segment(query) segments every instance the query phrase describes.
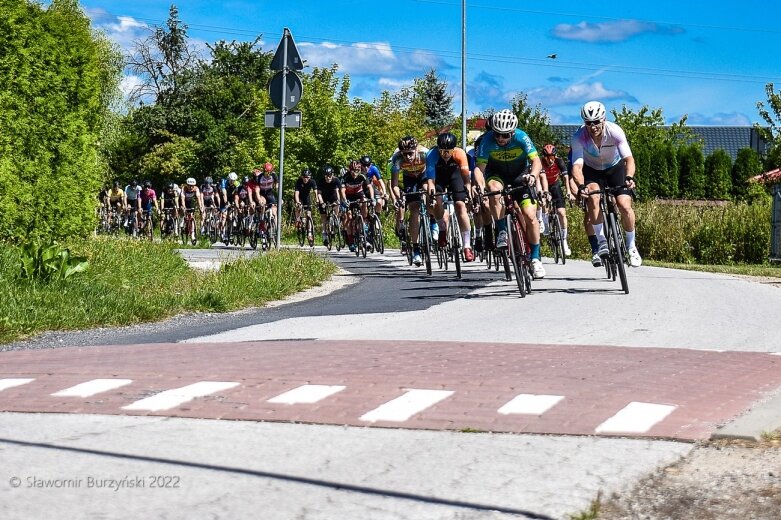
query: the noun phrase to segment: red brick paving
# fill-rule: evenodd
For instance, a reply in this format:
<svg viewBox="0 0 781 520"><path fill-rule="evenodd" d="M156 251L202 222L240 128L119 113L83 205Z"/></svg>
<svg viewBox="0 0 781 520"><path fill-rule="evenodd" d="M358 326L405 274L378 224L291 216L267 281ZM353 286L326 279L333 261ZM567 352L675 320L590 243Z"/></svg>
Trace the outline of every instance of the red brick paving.
<svg viewBox="0 0 781 520"><path fill-rule="evenodd" d="M599 425L632 401L678 405L677 409L643 436L685 439L707 438L718 425L736 417L765 395L781 387L781 356L746 352L720 352L677 349L477 343L386 341L274 341L262 342L204 344L161 344L15 351L0 353L0 378L36 377L34 382L0 392L0 411L118 414L145 414L123 411L121 407L158 392L206 380L241 382L238 387L150 415L251 420L286 421L369 426L358 417L412 388L454 390L455 394L402 423L380 421L373 426L436 429L472 429L488 431L565 434L592 434ZM315 404L286 405L265 402L273 396L305 384L346 385L346 389ZM566 398L542 415L499 415L498 409L520 393L560 395ZM132 378L132 384L86 398L51 397L52 393L94 378Z"/></svg>

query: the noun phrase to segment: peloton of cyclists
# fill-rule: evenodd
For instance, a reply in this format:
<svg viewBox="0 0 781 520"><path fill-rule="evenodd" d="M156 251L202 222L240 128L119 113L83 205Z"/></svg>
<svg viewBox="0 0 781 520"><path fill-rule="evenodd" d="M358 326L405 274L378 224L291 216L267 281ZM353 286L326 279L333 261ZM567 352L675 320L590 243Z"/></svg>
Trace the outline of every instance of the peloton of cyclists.
<svg viewBox="0 0 781 520"><path fill-rule="evenodd" d="M340 209L346 209L347 205L346 200L345 189L341 182L335 175L335 170L331 165L327 165L321 168L323 179L318 185L317 192L321 222L323 245L327 247L329 244L329 234L328 223L327 206L331 204L340 204L334 210L337 216L340 216Z"/></svg>

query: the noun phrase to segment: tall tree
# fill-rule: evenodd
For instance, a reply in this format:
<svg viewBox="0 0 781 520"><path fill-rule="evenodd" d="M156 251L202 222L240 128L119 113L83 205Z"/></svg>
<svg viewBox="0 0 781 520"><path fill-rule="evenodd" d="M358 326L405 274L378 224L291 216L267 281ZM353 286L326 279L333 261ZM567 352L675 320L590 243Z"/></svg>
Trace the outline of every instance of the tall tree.
<svg viewBox="0 0 781 520"><path fill-rule="evenodd" d="M94 227L96 195L104 178L103 162L100 156L100 141L109 121L109 109L119 94L120 56L104 36L93 32L88 18L75 0L55 0L46 8L35 2L21 1L0 2L0 146L0 238L16 239L31 235L62 237L88 234Z"/></svg>
<svg viewBox="0 0 781 520"><path fill-rule="evenodd" d="M449 92L447 83L438 79L435 69L430 69L423 77L415 80L414 89L415 95L422 103L425 113L425 124L432 129L437 130L453 122L454 117L452 104L454 96Z"/></svg>
<svg viewBox="0 0 781 520"><path fill-rule="evenodd" d="M769 126L765 127L755 124L755 127L766 142L770 143L770 147L767 154L766 163L766 167L769 169L781 167L781 92L776 92L773 83L768 83L765 88L767 96L767 105L761 101L756 104L760 115Z"/></svg>
<svg viewBox="0 0 781 520"><path fill-rule="evenodd" d="M706 196L713 199L722 200L727 200L732 198L732 180L731 176L732 166L732 160L729 154L723 149L717 149L706 158L705 165L705 169L708 173L709 180L706 184Z"/></svg>
<svg viewBox="0 0 781 520"><path fill-rule="evenodd" d="M706 185L708 180L705 175L705 171L704 158L701 145L696 144L682 145L678 150L677 154L679 173L679 192L683 197L691 199L700 199L706 196Z"/></svg>
<svg viewBox="0 0 781 520"><path fill-rule="evenodd" d="M737 200L746 200L749 186L748 179L761 173L763 169L759 155L753 150L749 148L744 148L739 151L732 169L732 195Z"/></svg>

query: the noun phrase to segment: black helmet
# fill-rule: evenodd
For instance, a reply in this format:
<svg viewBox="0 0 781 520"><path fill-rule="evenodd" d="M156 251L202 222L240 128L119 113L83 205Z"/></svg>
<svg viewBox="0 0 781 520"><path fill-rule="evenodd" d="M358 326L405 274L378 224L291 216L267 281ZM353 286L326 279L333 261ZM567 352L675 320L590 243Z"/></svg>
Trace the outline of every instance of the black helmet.
<svg viewBox="0 0 781 520"><path fill-rule="evenodd" d="M451 150L455 148L457 143L457 139L455 135L448 132L440 134L437 138L437 147L441 150Z"/></svg>
<svg viewBox="0 0 781 520"><path fill-rule="evenodd" d="M371 165L372 161L371 162L371 157L368 155L364 155L360 158L360 162L363 166L368 167Z"/></svg>
<svg viewBox="0 0 781 520"><path fill-rule="evenodd" d="M354 172L360 172L360 162L356 160L352 160L349 164L349 171Z"/></svg>
<svg viewBox="0 0 781 520"><path fill-rule="evenodd" d="M417 148L418 144L416 138L410 135L407 135L399 140L398 147L400 151L413 151Z"/></svg>
<svg viewBox="0 0 781 520"><path fill-rule="evenodd" d="M175 188L175 184L173 182L169 182L167 185L167 189L170 190L174 190Z"/></svg>
<svg viewBox="0 0 781 520"><path fill-rule="evenodd" d="M304 177L311 177L311 173L309 169L307 168L306 168L301 172L301 176Z"/></svg>
<svg viewBox="0 0 781 520"><path fill-rule="evenodd" d="M328 165L327 165L323 167L322 168L322 173L324 177L330 176L334 175L334 170L332 166Z"/></svg>
<svg viewBox="0 0 781 520"><path fill-rule="evenodd" d="M213 184L213 178L210 176L206 176L204 180L205 184L209 185Z"/></svg>
<svg viewBox="0 0 781 520"><path fill-rule="evenodd" d="M145 182L144 180L144 187L147 188L152 188L152 182L150 180L146 180Z"/></svg>
<svg viewBox="0 0 781 520"><path fill-rule="evenodd" d="M130 184L133 187L135 187L139 184L138 181L139 180L133 179Z"/></svg>
<svg viewBox="0 0 781 520"><path fill-rule="evenodd" d="M116 180L113 183L113 185L114 189L118 189L120 186L120 182Z"/></svg>

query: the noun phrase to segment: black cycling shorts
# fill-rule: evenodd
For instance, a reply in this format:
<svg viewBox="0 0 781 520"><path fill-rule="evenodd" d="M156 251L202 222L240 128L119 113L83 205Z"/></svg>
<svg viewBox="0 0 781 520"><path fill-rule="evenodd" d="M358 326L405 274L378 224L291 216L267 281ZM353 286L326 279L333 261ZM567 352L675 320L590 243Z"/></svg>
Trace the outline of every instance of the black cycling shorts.
<svg viewBox="0 0 781 520"><path fill-rule="evenodd" d="M596 183L603 187L607 187L614 188L618 187L623 188L615 195L626 195L631 196L631 190L626 187L626 172L625 163L623 160L607 170L597 170L584 164L583 169L585 184Z"/></svg>

